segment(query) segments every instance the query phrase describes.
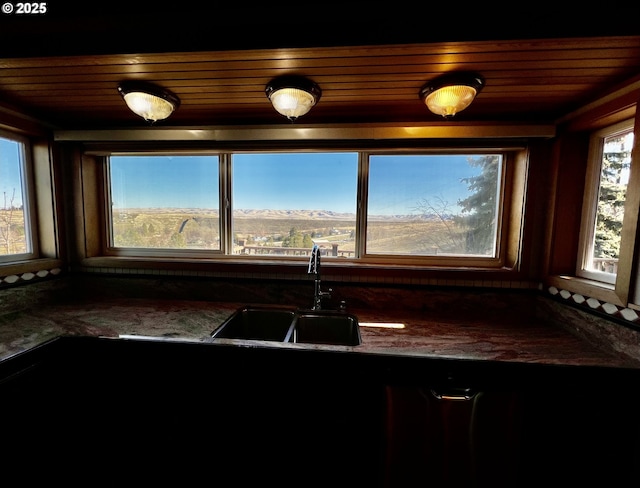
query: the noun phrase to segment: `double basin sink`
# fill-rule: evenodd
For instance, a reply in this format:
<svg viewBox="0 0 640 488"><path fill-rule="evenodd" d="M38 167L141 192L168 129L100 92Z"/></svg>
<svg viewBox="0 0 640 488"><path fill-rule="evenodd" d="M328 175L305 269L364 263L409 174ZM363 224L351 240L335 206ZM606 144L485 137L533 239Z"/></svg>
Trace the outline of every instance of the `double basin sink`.
<svg viewBox="0 0 640 488"><path fill-rule="evenodd" d="M310 310L286 307L258 306L244 306L235 311L211 334L211 339L221 338L234 339L271 341L295 343L322 344L355 346L361 344L361 338L357 316L342 311L324 310Z"/></svg>

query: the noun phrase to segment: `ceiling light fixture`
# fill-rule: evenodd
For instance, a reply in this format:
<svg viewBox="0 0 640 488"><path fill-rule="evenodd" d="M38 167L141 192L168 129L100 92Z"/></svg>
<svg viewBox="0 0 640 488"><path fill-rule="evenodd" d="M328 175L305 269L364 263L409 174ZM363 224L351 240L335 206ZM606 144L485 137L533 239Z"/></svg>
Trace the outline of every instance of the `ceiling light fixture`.
<svg viewBox="0 0 640 488"><path fill-rule="evenodd" d="M457 113L467 108L484 86L484 80L480 75L473 73L453 73L444 75L426 83L420 90L420 97L427 106L430 111L447 119L451 118Z"/></svg>
<svg viewBox="0 0 640 488"><path fill-rule="evenodd" d="M168 118L180 105L180 100L176 95L165 89L151 84L139 82L122 82L118 87L119 92L130 109L145 120L151 123Z"/></svg>
<svg viewBox="0 0 640 488"><path fill-rule="evenodd" d="M268 83L265 89L266 95L271 102L276 111L293 121L309 112L312 107L317 104L321 96L322 92L319 86L314 82L305 78L296 76L283 76L274 79Z"/></svg>

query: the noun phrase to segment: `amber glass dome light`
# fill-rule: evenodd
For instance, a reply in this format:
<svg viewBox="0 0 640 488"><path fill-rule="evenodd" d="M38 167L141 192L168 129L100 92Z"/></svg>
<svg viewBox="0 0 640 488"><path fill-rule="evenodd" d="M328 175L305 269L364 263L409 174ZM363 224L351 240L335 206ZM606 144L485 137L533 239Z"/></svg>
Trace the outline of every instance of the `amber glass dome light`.
<svg viewBox="0 0 640 488"><path fill-rule="evenodd" d="M475 98L484 85L484 80L480 75L473 73L452 73L437 78L425 84L420 91L420 97L427 106L430 111L445 118L452 118L457 113L467 108Z"/></svg>

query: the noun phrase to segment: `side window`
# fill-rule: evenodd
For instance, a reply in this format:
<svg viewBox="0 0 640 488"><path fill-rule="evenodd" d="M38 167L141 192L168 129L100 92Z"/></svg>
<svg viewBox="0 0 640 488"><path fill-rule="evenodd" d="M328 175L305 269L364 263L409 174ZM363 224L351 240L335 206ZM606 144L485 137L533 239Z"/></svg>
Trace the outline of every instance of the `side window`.
<svg viewBox="0 0 640 488"><path fill-rule="evenodd" d="M131 248L217 251L221 250L219 199L219 157L215 155L111 155L109 162L109 181L108 190L110 202L108 206L110 243L111 248Z"/></svg>
<svg viewBox="0 0 640 488"><path fill-rule="evenodd" d="M591 137L581 225L580 248L576 272L577 276L611 284L615 283L618 267L618 262L626 196L631 164L631 154L633 146L633 121L627 121L594 133Z"/></svg>
<svg viewBox="0 0 640 488"><path fill-rule="evenodd" d="M29 187L30 171L27 155L28 143L23 139L0 131L0 264L30 258L35 255L35 245L30 215Z"/></svg>

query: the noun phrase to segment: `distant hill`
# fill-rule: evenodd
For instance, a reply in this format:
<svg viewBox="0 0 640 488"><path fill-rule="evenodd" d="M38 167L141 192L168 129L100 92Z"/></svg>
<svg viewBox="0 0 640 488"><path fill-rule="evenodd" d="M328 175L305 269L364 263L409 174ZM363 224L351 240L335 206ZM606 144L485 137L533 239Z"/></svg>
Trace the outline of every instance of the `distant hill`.
<svg viewBox="0 0 640 488"><path fill-rule="evenodd" d="M355 220L355 213L343 213L324 210L286 210L244 209L234 209L234 218L272 218L277 219L332 220L347 220L351 221Z"/></svg>
<svg viewBox="0 0 640 488"><path fill-rule="evenodd" d="M234 212L234 218L261 218L266 219L270 218L277 219L323 220L354 221L356 217L355 213L344 213L325 210L291 210L237 209ZM367 220L374 221L439 221L440 217L434 214L412 215L369 215ZM453 215L444 215L444 219L450 219Z"/></svg>
<svg viewBox="0 0 640 488"><path fill-rule="evenodd" d="M326 210L309 210L305 209L295 210L260 209L234 209L234 218L271 219L317 220L354 221L356 217L355 213L337 212ZM130 208L118 210L122 213L169 214L206 215L212 217L218 217L218 209L186 208ZM438 221L442 217L446 219L452 218L452 215L437 216L433 214L413 215L398 215L369 215L367 220L374 221Z"/></svg>

